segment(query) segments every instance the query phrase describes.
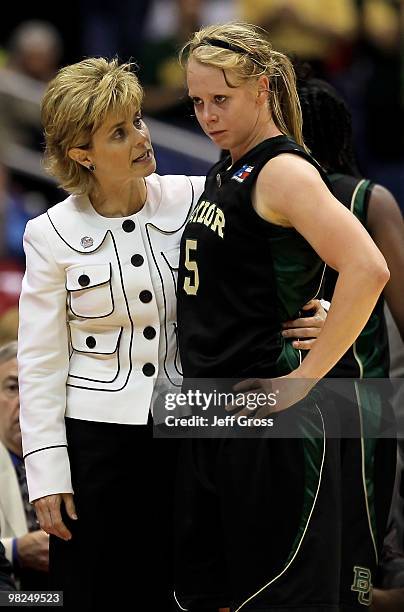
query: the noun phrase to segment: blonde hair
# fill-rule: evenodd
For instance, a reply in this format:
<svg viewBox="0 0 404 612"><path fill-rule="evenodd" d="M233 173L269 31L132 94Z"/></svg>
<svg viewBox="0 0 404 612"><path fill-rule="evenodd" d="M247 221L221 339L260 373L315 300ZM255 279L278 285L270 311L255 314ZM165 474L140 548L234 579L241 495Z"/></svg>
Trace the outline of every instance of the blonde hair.
<svg viewBox="0 0 404 612"><path fill-rule="evenodd" d="M296 86L296 76L290 59L284 54L274 50L267 38L267 33L263 29L251 24L233 22L220 25L213 25L203 28L194 34L180 52L180 62L183 68L191 57L201 63L223 69L227 85L236 87L252 79L257 79L262 75L268 76L270 84L269 106L274 121L279 130L286 135L292 136L297 143L305 148L302 132L302 114ZM232 77L232 83L229 82L228 76L225 71L229 71Z"/></svg>
<svg viewBox="0 0 404 612"><path fill-rule="evenodd" d="M133 108L140 109L143 98L143 90L133 70L134 64L130 63L119 64L117 59L109 60L102 58L90 58L62 68L48 86L43 99L41 108L46 147L44 158L44 165L47 172L58 179L60 186L70 193L79 195L90 193L95 183L91 171L69 157L68 152L72 147L90 148L92 134L100 127L109 112L128 112Z"/></svg>

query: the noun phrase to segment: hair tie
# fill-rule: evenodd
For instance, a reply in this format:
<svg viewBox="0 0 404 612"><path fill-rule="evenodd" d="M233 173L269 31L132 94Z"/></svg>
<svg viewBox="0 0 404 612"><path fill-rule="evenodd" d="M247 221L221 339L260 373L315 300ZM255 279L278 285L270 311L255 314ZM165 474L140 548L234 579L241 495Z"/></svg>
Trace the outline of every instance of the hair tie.
<svg viewBox="0 0 404 612"><path fill-rule="evenodd" d="M193 49L197 48L206 44L234 52L234 53L247 55L253 62L262 68L266 70L268 67L256 59L254 57L249 51L235 44L219 39L208 37L210 38L206 38L193 48Z"/></svg>

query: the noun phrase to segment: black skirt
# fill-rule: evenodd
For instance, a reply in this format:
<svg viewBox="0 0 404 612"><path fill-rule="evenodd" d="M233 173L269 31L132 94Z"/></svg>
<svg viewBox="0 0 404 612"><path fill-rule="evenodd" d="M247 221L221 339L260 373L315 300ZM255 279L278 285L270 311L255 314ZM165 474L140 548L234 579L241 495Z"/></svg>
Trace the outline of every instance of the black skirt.
<svg viewBox="0 0 404 612"><path fill-rule="evenodd" d="M147 425L127 425L92 422L66 418L66 428L74 494L78 520L74 522L64 515L64 520L74 536L67 542L51 535L50 562L51 588L64 591L64 609L91 612L102 609L152 609L171 610L172 591L171 584L171 542L172 500L177 452L176 440L153 439L151 422Z"/></svg>

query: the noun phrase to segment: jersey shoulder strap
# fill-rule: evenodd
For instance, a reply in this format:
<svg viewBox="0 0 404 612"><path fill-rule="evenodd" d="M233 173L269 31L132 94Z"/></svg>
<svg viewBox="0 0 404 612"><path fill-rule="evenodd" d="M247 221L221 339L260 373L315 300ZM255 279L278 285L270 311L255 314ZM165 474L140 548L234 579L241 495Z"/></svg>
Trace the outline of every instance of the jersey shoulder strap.
<svg viewBox="0 0 404 612"><path fill-rule="evenodd" d="M308 152L301 146L296 143L292 138L288 138L284 140L274 143L273 150L272 158L282 153L291 153L296 155L306 160L317 169L323 180L327 185L330 191L333 192L332 185L325 170L323 168L312 155Z"/></svg>
<svg viewBox="0 0 404 612"><path fill-rule="evenodd" d="M367 218L369 200L374 184L370 180L339 174L332 174L328 176L332 186L335 197L351 211L366 228Z"/></svg>

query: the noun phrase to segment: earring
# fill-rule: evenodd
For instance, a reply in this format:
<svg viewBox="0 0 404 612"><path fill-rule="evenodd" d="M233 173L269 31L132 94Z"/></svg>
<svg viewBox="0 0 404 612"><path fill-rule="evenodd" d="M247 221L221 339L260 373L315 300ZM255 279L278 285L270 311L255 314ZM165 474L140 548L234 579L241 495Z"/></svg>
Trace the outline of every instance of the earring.
<svg viewBox="0 0 404 612"><path fill-rule="evenodd" d="M94 164L90 164L88 167L88 169L90 172L94 172L96 168Z"/></svg>

